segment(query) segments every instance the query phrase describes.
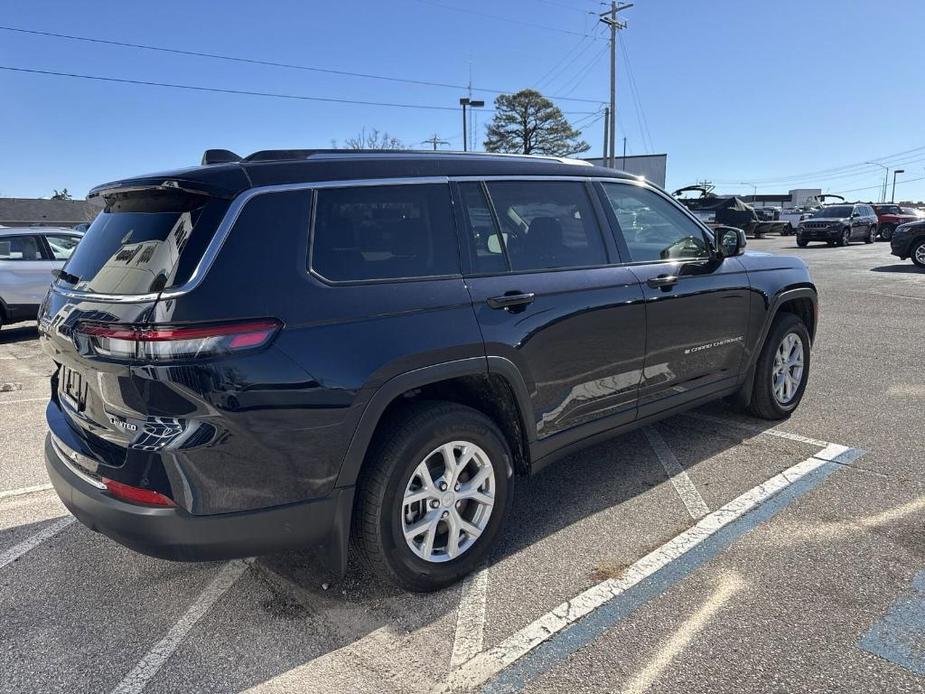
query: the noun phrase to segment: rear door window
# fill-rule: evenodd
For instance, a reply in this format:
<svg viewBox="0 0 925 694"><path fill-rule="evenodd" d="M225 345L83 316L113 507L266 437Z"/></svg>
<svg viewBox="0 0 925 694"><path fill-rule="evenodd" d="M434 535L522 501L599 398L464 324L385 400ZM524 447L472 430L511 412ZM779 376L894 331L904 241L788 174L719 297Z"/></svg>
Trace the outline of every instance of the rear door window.
<svg viewBox="0 0 925 694"><path fill-rule="evenodd" d="M439 184L410 184L402 185L333 188L317 190L310 258L310 268L323 278L332 281L347 282L460 275L458 246L451 209L448 185Z"/></svg>
<svg viewBox="0 0 925 694"><path fill-rule="evenodd" d="M34 235L24 235L20 236L0 236L0 260L7 261L44 260L39 243L39 237Z"/></svg>
<svg viewBox="0 0 925 694"><path fill-rule="evenodd" d="M607 264L608 260L601 232L584 182L558 181L492 181L486 185L501 228L501 233L512 271L520 271L598 266Z"/></svg>
<svg viewBox="0 0 925 694"><path fill-rule="evenodd" d="M133 295L153 293L183 284L192 274L227 209L227 201L174 191L148 191L143 193L117 196L108 199L105 209L99 214L74 250L57 282L69 288L94 293Z"/></svg>

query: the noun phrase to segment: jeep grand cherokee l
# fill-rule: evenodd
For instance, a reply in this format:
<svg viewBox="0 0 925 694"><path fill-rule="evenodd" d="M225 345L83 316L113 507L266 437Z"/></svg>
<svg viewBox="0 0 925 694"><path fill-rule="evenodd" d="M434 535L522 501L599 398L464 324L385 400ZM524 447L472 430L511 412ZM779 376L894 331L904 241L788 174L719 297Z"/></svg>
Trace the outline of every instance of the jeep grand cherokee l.
<svg viewBox="0 0 925 694"><path fill-rule="evenodd" d="M798 246L806 247L810 241L826 241L829 245L848 246L852 240L862 240L866 243L873 243L877 236L877 217L872 207L865 204L848 204L846 205L832 205L824 207L814 213L808 218L799 223L796 233Z"/></svg>
<svg viewBox="0 0 925 694"><path fill-rule="evenodd" d="M804 396L816 323L816 290L801 259L744 253L745 237L739 229L709 230L661 190L612 170L552 158L448 154L302 151L262 152L240 159L105 184L90 194L103 208L40 308L42 346L55 362L45 451L49 475L64 504L85 524L138 551L175 560L210 560L313 547L327 569L343 572L350 535L363 558L380 574L409 590L432 590L456 581L485 559L506 517L517 475L533 473L576 449L715 399L731 395L759 417L788 417Z"/></svg>

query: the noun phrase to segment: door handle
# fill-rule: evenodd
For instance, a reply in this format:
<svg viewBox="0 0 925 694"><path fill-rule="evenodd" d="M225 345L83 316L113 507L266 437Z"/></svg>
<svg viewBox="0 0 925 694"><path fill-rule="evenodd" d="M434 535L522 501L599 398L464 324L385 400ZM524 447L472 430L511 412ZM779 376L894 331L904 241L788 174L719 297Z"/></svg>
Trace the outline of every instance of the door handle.
<svg viewBox="0 0 925 694"><path fill-rule="evenodd" d="M654 288L670 289L672 287L678 282L678 276L674 275L661 275L649 278L645 281L649 287Z"/></svg>
<svg viewBox="0 0 925 694"><path fill-rule="evenodd" d="M535 293L509 292L501 296L493 297L487 299L487 304L493 309L510 309L525 306L532 303L535 299Z"/></svg>

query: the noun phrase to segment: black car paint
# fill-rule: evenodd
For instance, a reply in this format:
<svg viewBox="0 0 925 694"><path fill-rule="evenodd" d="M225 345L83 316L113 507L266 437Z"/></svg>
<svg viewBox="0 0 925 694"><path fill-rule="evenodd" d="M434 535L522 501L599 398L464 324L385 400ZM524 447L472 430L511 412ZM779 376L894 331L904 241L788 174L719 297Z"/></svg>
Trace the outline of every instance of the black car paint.
<svg viewBox="0 0 925 694"><path fill-rule="evenodd" d="M905 260L911 256L913 248L920 240L925 239L925 221L904 224L896 228L890 241L891 247L891 254Z"/></svg>
<svg viewBox="0 0 925 694"><path fill-rule="evenodd" d="M452 378L498 376L510 390L514 405L508 414L523 435L526 464L533 471L580 446L735 391L748 380L764 337L780 304L798 298L815 307L815 290L801 259L756 255L672 263L622 264L621 236L608 233L613 217L595 202L611 265L584 269L473 276L463 264L458 275L409 281L331 284L311 273L307 267L312 182L466 176L584 177L593 191L595 178L623 178L611 170L545 162L437 157L404 160L266 162L207 166L106 185L103 190L154 185L167 179L229 198L256 192L252 187L304 184L306 190L261 190L242 209L218 256L195 288L176 297L129 303L74 298L53 289L41 308L41 343L56 363L96 379L80 412L59 395L59 372L52 379L52 398L47 409L49 428L67 446L98 461L106 477L161 492L176 501L177 509L150 509L117 501L78 480L51 448L46 456L53 483L64 501L83 522L143 552L183 560L239 556L306 545L323 547L334 570L343 570L353 490L369 444L387 408L406 393ZM253 353L168 364L119 364L84 356L74 349L71 331L80 320L172 324L266 317L285 323L273 344ZM128 422L141 431L159 421L196 431L179 444L148 450L135 446L137 437L118 422ZM196 519L233 519L252 528L239 542L217 540L217 526ZM533 292L534 301L520 309L491 308L486 299L511 292ZM678 276L677 284L651 289L645 280L665 273ZM151 518L168 517L171 530L155 531ZM806 315L815 330L815 308Z"/></svg>
<svg viewBox="0 0 925 694"><path fill-rule="evenodd" d="M867 213L857 210L859 206L855 206L855 210L858 214L853 214L849 217L811 217L800 222L796 232L798 241L821 241L834 242L840 240L845 230L849 230L849 241L864 240L872 230L876 234L878 219L875 213Z"/></svg>

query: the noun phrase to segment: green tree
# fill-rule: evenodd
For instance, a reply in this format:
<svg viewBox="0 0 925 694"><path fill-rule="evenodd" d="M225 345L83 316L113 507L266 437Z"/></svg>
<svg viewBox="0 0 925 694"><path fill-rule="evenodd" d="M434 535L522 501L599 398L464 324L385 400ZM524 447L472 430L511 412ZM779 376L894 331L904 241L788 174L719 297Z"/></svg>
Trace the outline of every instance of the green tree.
<svg viewBox="0 0 925 694"><path fill-rule="evenodd" d="M488 152L495 152L568 156L587 151L591 145L580 139L581 131L574 129L554 103L535 90L525 89L511 95L501 94L495 100L496 113L487 130L487 137L483 144Z"/></svg>
<svg viewBox="0 0 925 694"><path fill-rule="evenodd" d="M73 199L66 187L59 191L55 188L54 193L51 197L52 200L71 200Z"/></svg>

